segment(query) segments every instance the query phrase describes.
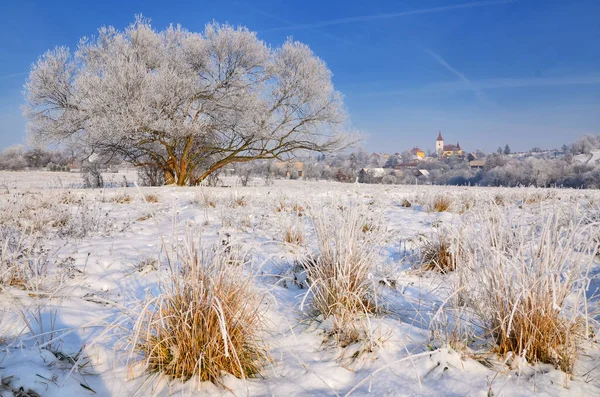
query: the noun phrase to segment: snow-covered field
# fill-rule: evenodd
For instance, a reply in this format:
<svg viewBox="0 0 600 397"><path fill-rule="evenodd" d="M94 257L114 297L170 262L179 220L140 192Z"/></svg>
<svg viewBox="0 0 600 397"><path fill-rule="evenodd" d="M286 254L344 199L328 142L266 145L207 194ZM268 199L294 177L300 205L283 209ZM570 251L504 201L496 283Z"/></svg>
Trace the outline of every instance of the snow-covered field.
<svg viewBox="0 0 600 397"><path fill-rule="evenodd" d="M80 176L72 173L26 172L0 174L0 396L43 396L222 395L279 396L358 395L391 396L439 395L444 396L600 396L600 356L597 343L599 313L595 290L599 287L600 261L593 251L597 247L600 191L422 186L396 186L277 180L270 187L257 179L244 188L233 179L225 181L230 187L152 188L121 187L124 178L133 183L135 174L114 174L104 177L114 188L80 190ZM519 357L496 354L491 335L471 330L469 344L447 335L457 328L451 316L470 302L452 306L460 276L467 276L463 284L485 297L483 273L474 270L472 286L468 270L445 272L420 270L424 245L439 235L463 236L468 245L485 236L485 222L509 218L512 224L544 235L544 219L581 228L566 249L562 243L571 237L562 234L555 244L557 253L573 248L558 277L564 281L570 265L588 266L574 282L572 291L551 310L568 312L584 303L587 316L575 320L585 323L586 335L577 346L578 357L571 376L550 364L528 363ZM200 238L204 247L225 246L241 251L246 260L238 271L254 274L254 286L260 295L264 328L260 332L270 358L258 377L243 380L224 373L221 388L209 383L181 382L145 374L127 345L136 316L149 295L156 294L168 271L169 257L182 246L183 236L191 233ZM360 341L342 347L330 337L330 322L310 316L311 287L297 264L318 249L313 218L326 219L354 207L371 223L362 231L378 235L370 276L382 310L369 316L369 349L363 348ZM434 206L442 198L448 199L449 209L438 212ZM550 251L547 256L558 262L563 257ZM470 266L490 266L494 263L474 263L475 255ZM284 242L291 230L297 238ZM14 273L15 263L21 263L20 272Z"/></svg>

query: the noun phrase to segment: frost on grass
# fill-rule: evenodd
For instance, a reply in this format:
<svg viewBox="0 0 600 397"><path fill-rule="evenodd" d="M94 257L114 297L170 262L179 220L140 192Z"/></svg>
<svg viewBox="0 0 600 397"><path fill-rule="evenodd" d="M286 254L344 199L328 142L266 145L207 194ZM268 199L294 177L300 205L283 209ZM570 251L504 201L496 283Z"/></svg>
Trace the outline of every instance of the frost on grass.
<svg viewBox="0 0 600 397"><path fill-rule="evenodd" d="M448 231L438 231L424 241L421 247L421 270L434 271L441 273L446 273L454 271L456 266L457 254L452 250L456 247L452 245L452 237Z"/></svg>
<svg viewBox="0 0 600 397"><path fill-rule="evenodd" d="M242 379L257 376L267 356L266 349L261 339L262 315L260 307L261 299L253 285L253 276L246 273L243 264L231 260L225 246L203 247L198 239L192 238L190 233L187 238L185 249L176 253L170 264L171 272L169 278L162 283L158 294L147 299L129 336L130 349L134 353L131 358L139 355L148 372L157 373L170 379L209 381L220 385L223 371Z"/></svg>
<svg viewBox="0 0 600 397"><path fill-rule="evenodd" d="M590 319L586 294L593 258L597 247L590 245L590 233L597 229L597 224L584 224L575 216L560 215L547 211L540 214L540 218L531 223L504 215L501 205L493 204L489 209L474 216L466 229L471 230L472 235L459 244L464 253L457 267L458 276L455 290L456 296L454 302L466 309L460 311L463 315L471 309L479 331L478 337L488 338L494 346L492 350L504 356L509 353L524 358L530 363L540 362L552 364L567 373L571 373L584 341L590 338Z"/></svg>
<svg viewBox="0 0 600 397"><path fill-rule="evenodd" d="M356 206L346 207L340 206L336 209L331 209L331 213L320 213L312 218L318 245L317 253L306 258L301 262L310 286L306 296L314 315L322 320L327 320L331 322L330 334L337 343L343 347L356 342L363 342L374 348L375 341L370 322L371 316L380 310L377 293L377 285L373 275L378 260L377 251L380 234L364 229L364 225L374 223L366 214L365 210Z"/></svg>
<svg viewBox="0 0 600 397"><path fill-rule="evenodd" d="M0 292L7 288L16 288L30 290L39 290L47 275L49 263L49 250L43 246L41 240L30 232L23 232L10 228L0 228Z"/></svg>

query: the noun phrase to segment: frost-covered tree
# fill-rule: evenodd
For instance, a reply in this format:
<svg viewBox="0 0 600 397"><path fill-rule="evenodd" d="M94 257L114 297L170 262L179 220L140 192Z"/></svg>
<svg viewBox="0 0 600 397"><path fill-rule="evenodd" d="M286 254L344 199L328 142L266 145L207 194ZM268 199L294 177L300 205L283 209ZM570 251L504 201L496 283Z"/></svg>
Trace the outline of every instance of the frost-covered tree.
<svg viewBox="0 0 600 397"><path fill-rule="evenodd" d="M27 167L27 162L24 156L25 153L23 145L15 145L5 148L0 154L0 170L9 170L14 171L21 170Z"/></svg>
<svg viewBox="0 0 600 397"><path fill-rule="evenodd" d="M592 135L585 135L580 137L576 142L572 144L572 148L573 154L588 153L592 150L600 148L600 135L596 136Z"/></svg>
<svg viewBox="0 0 600 397"><path fill-rule="evenodd" d="M117 155L139 166L151 165L160 167L164 173L166 182L181 185L198 182L227 164L258 159L286 159L306 151L330 152L346 146L352 138L343 130L346 119L341 96L333 87L330 69L305 45L289 40L278 48L270 48L248 29L210 23L201 34L172 26L163 31L154 31L148 20L138 17L135 22L123 31L103 26L95 39L82 38L73 55L67 48L59 47L44 54L32 68L26 87L26 104L24 110L31 138L37 143L79 142L91 153Z"/></svg>

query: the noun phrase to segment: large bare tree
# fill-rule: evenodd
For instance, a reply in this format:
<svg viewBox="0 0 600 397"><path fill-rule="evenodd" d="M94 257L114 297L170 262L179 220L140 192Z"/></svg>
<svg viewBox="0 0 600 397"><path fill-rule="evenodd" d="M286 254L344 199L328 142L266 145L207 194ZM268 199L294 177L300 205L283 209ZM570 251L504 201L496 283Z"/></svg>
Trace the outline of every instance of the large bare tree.
<svg viewBox="0 0 600 397"><path fill-rule="evenodd" d="M29 133L34 142L43 144L68 142L80 144L91 153L118 155L138 166L159 166L164 172L166 182L181 185L197 183L214 171L229 164L257 159L290 158L303 151L330 152L346 146L352 139L345 129L346 116L341 96L333 87L330 70L306 45L289 40L279 48L270 48L247 29L210 23L202 34L190 32L178 26L155 32L147 20L139 17L123 32L111 27L100 28L97 38L81 40L74 54L63 46L47 52L33 65L26 87L26 104L24 108Z"/></svg>

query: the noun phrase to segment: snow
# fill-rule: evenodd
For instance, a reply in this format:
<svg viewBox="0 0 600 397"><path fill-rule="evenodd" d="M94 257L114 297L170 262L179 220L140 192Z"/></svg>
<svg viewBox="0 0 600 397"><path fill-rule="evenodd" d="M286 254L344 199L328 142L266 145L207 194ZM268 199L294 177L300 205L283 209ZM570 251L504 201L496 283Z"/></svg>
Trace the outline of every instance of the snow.
<svg viewBox="0 0 600 397"><path fill-rule="evenodd" d="M270 187L255 179L254 186L240 187L234 179L226 182L233 187L148 188L124 187L79 191L79 175L66 173L0 173L0 204L5 205L12 198L36 195L50 201L67 191L83 199L84 206L94 206L110 222L111 228L93 229L84 236L61 235L49 229L43 240L56 259L49 272L55 276L60 263L70 269L58 289L36 293L15 288L0 289L0 378L14 389L32 390L42 396L91 395L124 397L133 395L266 396L372 395L377 396L600 396L599 353L596 344L588 344L571 378L548 364L529 364L519 357L483 357L468 349L460 351L432 344L429 321L443 300L452 275L422 274L414 270L420 238L459 221L465 211L461 202L489 200L502 195L516 216L533 217L541 206L551 206L560 212L582 202L598 207L600 192L594 191L372 185L278 180ZM227 239L250 252L259 290L263 292L267 331L264 336L272 359L258 378L244 381L224 373L224 383L229 391L207 383L196 385L144 375L140 368L127 368L117 327L130 328L125 315L149 293L156 290L164 264L165 248L177 243L188 224L201 231L203 244L218 244ZM328 323L311 320L299 305L307 290L281 279L292 269L294 260L314 250L316 243L310 220L311 212L341 203L361 204L382 213L385 220L385 245L382 249L380 271L394 283L380 288L389 312L373 319L380 335L375 352L360 352L360 346L336 347L325 338ZM52 319L58 338L55 351L73 355L81 350L83 359L77 366L39 346L50 339L30 333L20 312L31 318L36 312L35 299L46 301L38 316L43 326L33 321L32 327L49 332ZM300 246L282 243L282 229L291 224L298 225L304 234L304 243ZM427 212L427 201L439 194L454 198L450 212ZM113 203L112 198L125 193L131 197L130 203ZM145 203L142 197L150 193L158 195L159 203ZM525 205L525 198L540 195L547 199ZM215 207L203 205L203 196L213 199ZM0 396L12 395L8 388L0 386ZM414 203L409 209L400 205L404 198ZM79 204L63 204L75 214ZM598 286L598 264L591 284ZM290 209L297 204L304 208L301 214ZM113 175L115 187L123 178ZM235 205L242 197L245 205Z"/></svg>

